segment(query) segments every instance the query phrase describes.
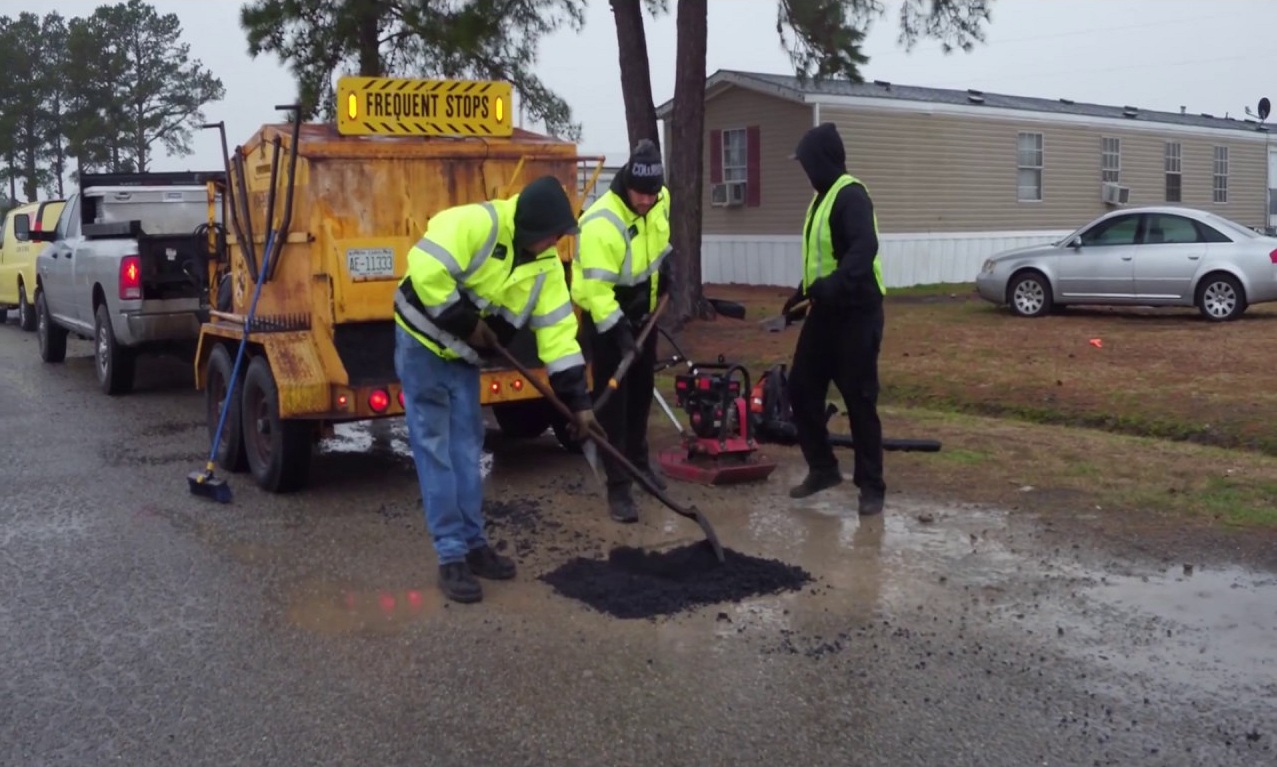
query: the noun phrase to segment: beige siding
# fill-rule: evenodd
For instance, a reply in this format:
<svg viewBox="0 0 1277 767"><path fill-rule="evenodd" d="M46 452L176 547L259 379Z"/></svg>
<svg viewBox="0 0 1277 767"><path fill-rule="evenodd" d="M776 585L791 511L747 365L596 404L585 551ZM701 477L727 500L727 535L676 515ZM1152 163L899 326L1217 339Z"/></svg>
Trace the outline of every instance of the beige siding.
<svg viewBox="0 0 1277 767"><path fill-rule="evenodd" d="M798 234L812 190L796 161L788 159L802 134L812 126L813 112L812 107L738 88L731 89L706 101L703 173L703 234ZM744 128L757 125L760 130L760 164L761 198L759 207L711 207L710 202L710 131ZM671 146L667 120L665 146Z"/></svg>
<svg viewBox="0 0 1277 767"><path fill-rule="evenodd" d="M1100 202L1102 137L1121 138L1121 185L1131 187L1129 205L1165 203L1164 146L1167 141L1179 141L1182 154L1182 204L1212 210L1250 226L1266 225L1266 149L1262 142L1145 129L995 119L984 117L822 107L820 119L836 122L846 142L849 170L869 185L883 232L937 232L1072 229L1111 208ZM1017 136L1020 131L1043 133L1043 201L1017 202ZM1216 145L1229 146L1229 200L1225 205L1212 203L1213 158ZM795 167L787 172L798 177L802 171Z"/></svg>

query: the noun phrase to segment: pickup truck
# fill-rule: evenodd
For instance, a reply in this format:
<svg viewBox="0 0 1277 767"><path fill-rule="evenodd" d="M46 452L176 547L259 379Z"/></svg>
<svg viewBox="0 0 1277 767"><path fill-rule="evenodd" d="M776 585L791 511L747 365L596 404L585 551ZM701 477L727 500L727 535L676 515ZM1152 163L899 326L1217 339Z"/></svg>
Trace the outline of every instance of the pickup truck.
<svg viewBox="0 0 1277 767"><path fill-rule="evenodd" d="M192 360L200 329L208 316L209 227L220 229L220 195L215 196L209 181L225 182L224 172L193 173L82 174L79 192L69 197L54 231L32 232L32 238L52 243L37 256L35 306L39 352L45 363L63 362L69 334L93 341L97 381L104 392L112 396L132 390L136 359L144 353L175 353Z"/></svg>
<svg viewBox="0 0 1277 767"><path fill-rule="evenodd" d="M0 323L6 321L10 309L17 309L20 327L26 331L36 330L36 316L30 296L34 294L35 278L35 257L44 244L32 240L30 232L45 229L53 229L64 205L63 200L48 200L23 204L9 211L0 225Z"/></svg>

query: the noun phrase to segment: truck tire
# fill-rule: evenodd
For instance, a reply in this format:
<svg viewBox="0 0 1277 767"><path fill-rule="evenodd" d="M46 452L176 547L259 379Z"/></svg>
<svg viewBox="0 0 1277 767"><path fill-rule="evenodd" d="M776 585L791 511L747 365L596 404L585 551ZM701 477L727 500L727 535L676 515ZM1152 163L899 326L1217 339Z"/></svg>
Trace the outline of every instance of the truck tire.
<svg viewBox="0 0 1277 767"><path fill-rule="evenodd" d="M503 435L512 439L531 439L539 436L551 427L552 407L545 401L538 399L498 404L492 406L494 416Z"/></svg>
<svg viewBox="0 0 1277 767"><path fill-rule="evenodd" d="M242 473L248 466L242 428L241 408L243 381L242 375L229 403L217 449L212 453L219 467L233 473ZM221 411L233 370L233 361L225 344L217 343L210 354L205 377L205 384L209 446L211 451L216 438Z"/></svg>
<svg viewBox="0 0 1277 767"><path fill-rule="evenodd" d="M255 356L249 365L243 383L243 395L241 401L242 431L249 470L259 487L273 493L286 493L300 489L307 483L312 453L312 428L308 422L281 418L279 414L279 391L267 358L263 356Z"/></svg>
<svg viewBox="0 0 1277 767"><path fill-rule="evenodd" d="M61 363L65 359L68 331L64 328L55 324L49 313L43 291L36 290L37 336L40 355L42 360L47 363Z"/></svg>
<svg viewBox="0 0 1277 767"><path fill-rule="evenodd" d="M135 355L133 351L119 345L116 340L110 320L110 315L105 303L99 304L95 312L94 349L95 368L99 384L104 393L113 396L129 392L133 389L135 368Z"/></svg>
<svg viewBox="0 0 1277 767"><path fill-rule="evenodd" d="M37 320L35 309L28 300L24 284L20 284L18 289L19 297L19 323L20 327L23 331L30 332L36 330Z"/></svg>

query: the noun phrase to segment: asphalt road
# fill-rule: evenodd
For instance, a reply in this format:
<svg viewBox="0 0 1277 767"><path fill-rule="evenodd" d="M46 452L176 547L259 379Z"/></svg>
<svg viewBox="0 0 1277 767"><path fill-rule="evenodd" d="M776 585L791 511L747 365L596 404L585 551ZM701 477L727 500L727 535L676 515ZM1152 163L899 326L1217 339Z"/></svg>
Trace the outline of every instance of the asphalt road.
<svg viewBox="0 0 1277 767"><path fill-rule="evenodd" d="M1233 567L1113 557L1057 526L992 509L936 506L893 493L884 521L864 524L841 507L854 499L849 485L799 506L782 493L801 473L792 452L763 489L671 488L707 513L730 549L803 566L817 579L805 589L649 620L614 619L558 594L536 577L577 555L601 556L616 543L658 547L697 540L697 529L644 500L642 524L621 529L610 523L580 459L558 451L552 439L513 445L494 439L487 493L496 502L541 504L503 519L494 536L519 554L520 577L491 587L480 606L444 605L434 587L435 570L400 423L349 429L321 447L310 489L285 498L259 492L245 475L233 476L234 504L216 505L189 495L185 476L201 466L206 447L203 401L182 364L144 362L138 392L110 399L97 391L86 344L73 342L65 365L42 365L34 339L9 322L0 336L0 765L408 765L793 764L816 765L1249 765L1277 763L1277 577Z"/></svg>

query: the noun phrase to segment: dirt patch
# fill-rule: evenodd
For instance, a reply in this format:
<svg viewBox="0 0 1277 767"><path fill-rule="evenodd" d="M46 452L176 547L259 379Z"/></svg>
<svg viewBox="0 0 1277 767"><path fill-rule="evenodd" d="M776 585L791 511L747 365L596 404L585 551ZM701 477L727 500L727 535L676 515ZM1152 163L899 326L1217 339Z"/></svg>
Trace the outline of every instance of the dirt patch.
<svg viewBox="0 0 1277 767"><path fill-rule="evenodd" d="M725 549L726 562L720 565L708 543L702 542L658 553L626 547L613 549L606 560L576 558L540 577L562 595L578 600L603 613L622 619L636 619L670 615L702 606L798 589L813 578L806 570L772 559L764 559Z"/></svg>

